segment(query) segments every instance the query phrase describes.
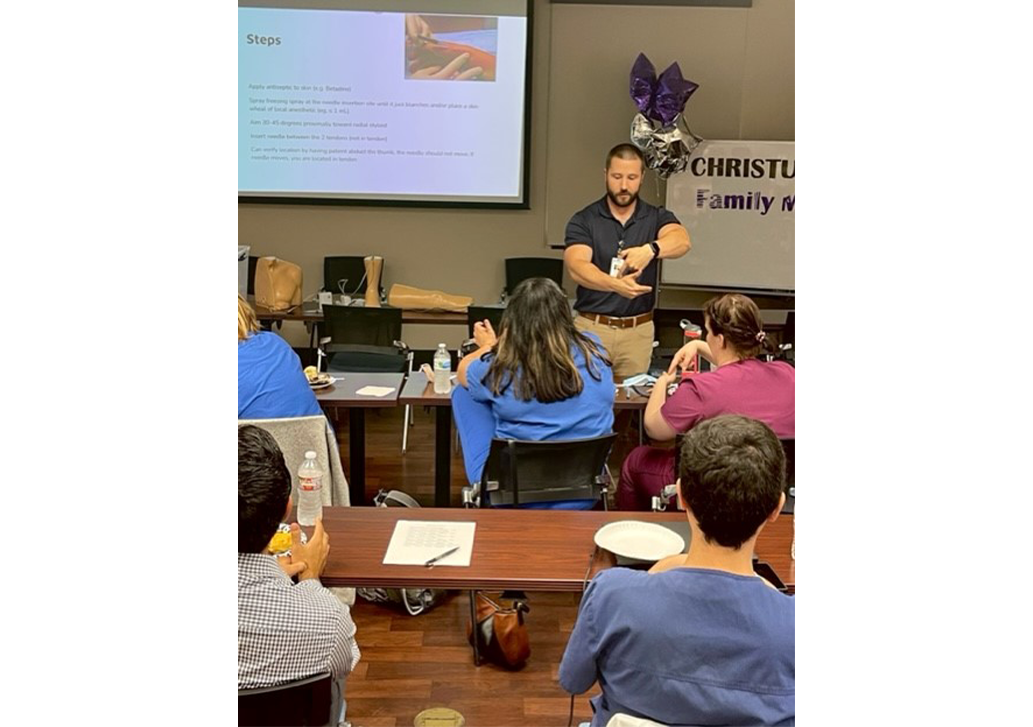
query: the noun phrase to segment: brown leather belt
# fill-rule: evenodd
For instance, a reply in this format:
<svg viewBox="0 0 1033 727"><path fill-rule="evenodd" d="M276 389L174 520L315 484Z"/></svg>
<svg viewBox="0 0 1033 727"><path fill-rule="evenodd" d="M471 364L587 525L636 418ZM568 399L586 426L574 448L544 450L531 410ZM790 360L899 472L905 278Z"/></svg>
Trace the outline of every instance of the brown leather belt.
<svg viewBox="0 0 1033 727"><path fill-rule="evenodd" d="M620 329L631 328L650 321L653 319L653 311L634 317L612 317L600 314L589 313L585 313L578 311L578 315L582 317L607 326Z"/></svg>

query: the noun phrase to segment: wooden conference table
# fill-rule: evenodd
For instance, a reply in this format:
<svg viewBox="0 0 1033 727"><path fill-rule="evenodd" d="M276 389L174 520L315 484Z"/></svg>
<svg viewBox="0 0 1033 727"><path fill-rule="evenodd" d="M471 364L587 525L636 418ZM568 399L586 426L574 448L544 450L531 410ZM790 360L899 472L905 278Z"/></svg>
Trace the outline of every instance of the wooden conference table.
<svg viewBox="0 0 1033 727"><path fill-rule="evenodd" d="M253 295L248 295L248 301L254 310L259 321L275 322L280 321L300 321L308 325L324 322L324 314L317 309L306 309L303 304L284 311L274 311L257 304ZM467 311L455 312L408 310L402 310L402 324L429 324L452 325L466 325L468 321Z"/></svg>
<svg viewBox="0 0 1033 727"><path fill-rule="evenodd" d="M314 391L317 401L324 410L347 409L349 413L349 467L348 476L350 501L353 506L365 505L365 409L370 408L389 408L397 405L405 373L331 373L337 381L329 387ZM392 387L394 391L383 397L361 395L356 392L367 386Z"/></svg>
<svg viewBox="0 0 1033 727"><path fill-rule="evenodd" d="M433 389L433 383L426 380L422 373L418 372L408 377L398 401L399 405L429 406L435 408L435 463L434 467L435 487L435 507L448 507L450 503L451 489L451 394L436 394ZM644 410L649 397L633 391L629 399L622 388L616 393L614 406L615 410L630 409Z"/></svg>
<svg viewBox="0 0 1033 727"><path fill-rule="evenodd" d="M684 522L684 512L557 511L551 510L325 507L322 520L331 542L330 554L321 579L326 586L411 587L475 590L497 590L580 591L585 578L616 564L615 556L594 546L594 533L605 523L622 520ZM415 520L477 522L473 553L469 567L440 566L436 567L386 565L382 562L397 520ZM790 555L793 535L793 515L784 515L764 528L757 542L756 555L771 566L792 593L795 589L795 562Z"/></svg>

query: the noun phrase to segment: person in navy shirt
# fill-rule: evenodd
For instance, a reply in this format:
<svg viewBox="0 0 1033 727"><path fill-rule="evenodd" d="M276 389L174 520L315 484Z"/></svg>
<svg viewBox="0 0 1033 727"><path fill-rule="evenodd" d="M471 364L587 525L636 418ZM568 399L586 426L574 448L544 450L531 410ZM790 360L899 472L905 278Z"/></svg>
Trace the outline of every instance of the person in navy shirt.
<svg viewBox="0 0 1033 727"><path fill-rule="evenodd" d="M238 293L238 419L259 419L297 417L321 414L321 409L302 369L299 357L281 337L270 331L261 331L254 312L245 300Z"/></svg>
<svg viewBox="0 0 1033 727"><path fill-rule="evenodd" d="M679 498L692 531L688 552L662 560L648 572L614 567L595 576L584 593L576 623L559 668L559 683L570 693L584 693L597 681L603 693L591 700L594 711L591 727L603 727L616 712L653 720L666 725L790 725L795 723L795 599L781 593L752 571L752 554L759 532L778 517L784 502L785 454L774 432L762 422L737 415L725 415L699 423L686 435L679 464Z"/></svg>
<svg viewBox="0 0 1033 727"><path fill-rule="evenodd" d="M473 335L479 348L462 359L457 370L458 385L452 395L453 412L462 446L467 477L471 483L479 482L493 437L532 441L563 440L595 437L610 433L613 423L614 386L611 365L597 337L576 330L570 306L560 286L547 278L533 278L518 284L507 304L497 337L489 321L476 322ZM591 501L573 501L569 507L591 507Z"/></svg>

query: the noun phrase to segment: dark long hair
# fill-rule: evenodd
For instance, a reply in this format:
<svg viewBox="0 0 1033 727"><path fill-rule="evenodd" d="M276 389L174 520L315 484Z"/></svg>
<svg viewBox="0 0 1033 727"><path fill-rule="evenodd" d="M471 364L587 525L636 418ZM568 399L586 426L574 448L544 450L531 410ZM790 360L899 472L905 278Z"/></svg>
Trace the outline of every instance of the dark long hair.
<svg viewBox="0 0 1033 727"><path fill-rule="evenodd" d="M499 340L492 350L493 356L486 375L482 381L495 395L500 395L510 386L514 387L515 396L522 401L536 400L543 403L562 401L580 394L584 386L572 350L578 348L585 358L587 371L597 381L602 381L596 358L608 367L612 365L601 346L574 327L573 316L565 294L555 282L546 278L530 278L517 286L508 302L500 324Z"/></svg>

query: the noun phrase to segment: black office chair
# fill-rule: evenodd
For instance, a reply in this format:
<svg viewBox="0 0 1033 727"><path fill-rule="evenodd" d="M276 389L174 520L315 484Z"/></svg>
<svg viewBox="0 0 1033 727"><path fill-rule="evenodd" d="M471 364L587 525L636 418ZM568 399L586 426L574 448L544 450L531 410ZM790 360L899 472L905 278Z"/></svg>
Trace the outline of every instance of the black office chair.
<svg viewBox="0 0 1033 727"><path fill-rule="evenodd" d="M607 493L610 482L606 462L617 434L611 433L597 437L577 440L529 441L493 439L479 485L463 488L463 505L486 507L502 505L518 506L525 504L585 499L601 500L607 510Z"/></svg>
<svg viewBox="0 0 1033 727"><path fill-rule="evenodd" d="M238 726L243 727L321 727L331 725L332 675L328 672L303 679L272 687L255 689L238 690Z"/></svg>
<svg viewBox="0 0 1033 727"><path fill-rule="evenodd" d="M505 277L506 283L501 295L501 299L503 303L519 283L527 279L537 277L551 278L562 288L563 282L563 260L559 258L547 258L528 257L524 258L505 258Z"/></svg>
<svg viewBox="0 0 1033 727"><path fill-rule="evenodd" d="M468 334L471 339L473 337L474 325L477 322L481 322L488 319L497 334L500 329L502 316L505 311L504 307L497 305L491 305L489 306L469 306L467 310L468 318Z"/></svg>
<svg viewBox="0 0 1033 727"><path fill-rule="evenodd" d="M367 372L400 373L412 374L413 353L401 339L402 313L401 308L323 305L326 337L320 339L319 354L328 358L327 369L328 373ZM411 406L406 404L404 413L402 451L406 451L408 428L412 419Z"/></svg>
<svg viewBox="0 0 1033 727"><path fill-rule="evenodd" d="M468 339L462 342L459 349L459 356L464 357L478 348L474 339L474 324L488 319L497 334L500 330L502 316L505 310L504 306L496 305L490 306L469 306L467 310L468 318Z"/></svg>
<svg viewBox="0 0 1033 727"><path fill-rule="evenodd" d="M328 359L328 372L408 372L413 354L401 340L402 312L400 308L323 305L326 336L320 341L321 349Z"/></svg>
<svg viewBox="0 0 1033 727"><path fill-rule="evenodd" d="M367 290L366 271L364 257L360 256L326 256L324 260L324 275L323 290L333 293L357 297L364 296ZM378 293L381 301L385 300L383 285L383 270Z"/></svg>
<svg viewBox="0 0 1033 727"><path fill-rule="evenodd" d="M248 271L247 290L247 294L252 296L254 295L255 281L255 276L258 262L260 258L252 255L248 260Z"/></svg>

